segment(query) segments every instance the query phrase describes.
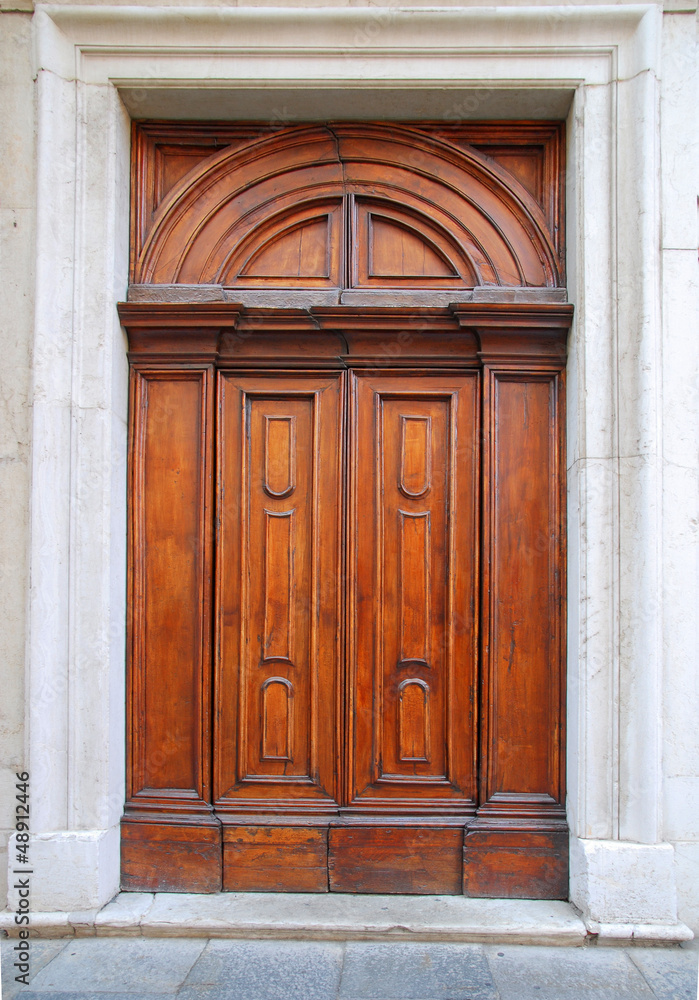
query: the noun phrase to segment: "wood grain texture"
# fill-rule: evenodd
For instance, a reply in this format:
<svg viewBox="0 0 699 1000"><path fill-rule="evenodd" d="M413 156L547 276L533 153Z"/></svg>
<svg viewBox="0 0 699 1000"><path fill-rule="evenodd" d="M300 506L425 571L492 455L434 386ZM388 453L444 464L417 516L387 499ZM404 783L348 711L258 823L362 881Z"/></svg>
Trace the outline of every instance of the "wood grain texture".
<svg viewBox="0 0 699 1000"><path fill-rule="evenodd" d="M266 811L293 803L300 807L335 803L339 744L340 486L341 381L338 376L288 375L279 378L225 373L219 377L217 602L215 779L217 808L220 815L243 804Z"/></svg>
<svg viewBox="0 0 699 1000"><path fill-rule="evenodd" d="M410 374L392 376L356 375L352 381L349 533L347 571L349 586L349 743L348 802L364 809L407 811L411 808L453 811L466 817L474 812L476 792L475 754L477 550L478 386L476 374L443 376Z"/></svg>
<svg viewBox="0 0 699 1000"><path fill-rule="evenodd" d="M130 303L119 308L129 334L131 364L128 731L128 796L123 824L123 879L127 888L453 893L554 898L568 893L564 795L564 374L570 306L465 302L445 308L311 307L313 288L454 290L454 301L476 284L554 287L562 281L560 183L562 129L540 122L509 131L499 124L452 132L450 125L312 125L257 132L254 126L201 125L187 136L178 125L155 124L137 135L135 165L134 272L140 282L221 283L235 288L306 288L311 308L247 309L228 301L188 303Z"/></svg>
<svg viewBox="0 0 699 1000"><path fill-rule="evenodd" d="M562 285L564 281L565 263L564 259L565 233L564 229L565 127L561 122L526 121L478 122L467 121L439 122L424 121L412 126L422 133L440 138L453 146L482 154L508 186L519 184L541 209L557 251ZM156 211L171 192L174 200L187 182L187 175L200 164L219 153L224 148L239 148L279 131L278 125L265 122L226 123L206 122L135 122L133 128L132 151L132 273L145 241L154 224Z"/></svg>
<svg viewBox="0 0 699 1000"><path fill-rule="evenodd" d="M561 487L563 460L563 377L559 371L486 368L483 406L488 420L488 446L484 471L484 560L483 657L485 704L489 707L483 723L481 806L516 814L556 812L562 819L564 798L563 732L563 631L564 511Z"/></svg>
<svg viewBox="0 0 699 1000"><path fill-rule="evenodd" d="M224 827L223 846L223 891L271 891L328 892L328 827L236 826Z"/></svg>
<svg viewBox="0 0 699 1000"><path fill-rule="evenodd" d="M464 843L463 891L466 896L497 898L568 899L568 832L564 829L547 831L527 830L485 830L467 831Z"/></svg>
<svg viewBox="0 0 699 1000"><path fill-rule="evenodd" d="M211 765L211 658L213 407L213 373L211 369L148 369L134 369L131 382L130 531L129 545L128 728L127 809L209 813L211 809L210 769Z"/></svg>
<svg viewBox="0 0 699 1000"><path fill-rule="evenodd" d="M462 890L461 880L463 841L462 827L370 826L332 827L329 832L328 851L329 884L331 891L361 893L460 894Z"/></svg>
<svg viewBox="0 0 699 1000"><path fill-rule="evenodd" d="M161 817L157 822L139 822L125 817L121 824L121 887L123 891L208 893L221 891L222 885L222 862L221 829L219 822L199 818L196 822L164 822Z"/></svg>
<svg viewBox="0 0 699 1000"><path fill-rule="evenodd" d="M469 146L484 154L506 172L507 183L512 184L513 177L533 196L542 209L559 254L562 280L565 272L564 250L565 246L565 124L561 122L534 121L524 122L459 122L449 123L426 123L419 126L427 131L432 131L458 146Z"/></svg>
<svg viewBox="0 0 699 1000"><path fill-rule="evenodd" d="M273 287L470 287L483 284L514 286L555 287L561 282L561 265L557 245L540 204L512 175L468 145L459 146L423 129L398 125L335 123L331 125L293 126L242 145L234 143L193 167L155 210L149 228L141 205L149 199L140 196L136 211L142 242L132 268L136 283L210 283L252 288L262 284ZM145 160L138 169L148 172Z"/></svg>

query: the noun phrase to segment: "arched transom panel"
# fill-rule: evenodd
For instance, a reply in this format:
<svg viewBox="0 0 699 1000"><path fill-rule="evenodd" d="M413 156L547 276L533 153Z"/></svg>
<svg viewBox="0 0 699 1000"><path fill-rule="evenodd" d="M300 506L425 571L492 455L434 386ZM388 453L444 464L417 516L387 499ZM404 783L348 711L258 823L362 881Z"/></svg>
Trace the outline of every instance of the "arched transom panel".
<svg viewBox="0 0 699 1000"><path fill-rule="evenodd" d="M137 283L217 284L240 288L468 288L480 285L552 287L561 283L555 244L540 207L522 185L482 154L406 126L338 124L330 126L298 126L212 154L185 175L158 208L136 264L134 278Z"/></svg>

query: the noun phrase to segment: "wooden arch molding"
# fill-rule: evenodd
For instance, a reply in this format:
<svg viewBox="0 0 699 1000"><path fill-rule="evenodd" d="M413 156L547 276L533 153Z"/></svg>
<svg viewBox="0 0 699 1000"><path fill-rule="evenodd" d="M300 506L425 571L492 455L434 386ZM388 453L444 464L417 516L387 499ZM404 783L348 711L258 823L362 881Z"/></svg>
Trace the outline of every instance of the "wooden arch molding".
<svg viewBox="0 0 699 1000"><path fill-rule="evenodd" d="M295 126L212 153L188 172L158 206L133 268L135 284L212 284L240 288L280 287L387 288L468 288L484 286L551 288L563 283L555 241L541 207L520 182L481 153L411 126L341 123L329 125Z"/></svg>

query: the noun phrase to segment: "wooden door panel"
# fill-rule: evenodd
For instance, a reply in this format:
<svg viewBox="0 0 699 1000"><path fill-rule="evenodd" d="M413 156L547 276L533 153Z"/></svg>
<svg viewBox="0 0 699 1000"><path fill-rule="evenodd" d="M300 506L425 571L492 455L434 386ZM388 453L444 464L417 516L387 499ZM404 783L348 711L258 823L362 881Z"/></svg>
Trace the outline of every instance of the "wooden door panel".
<svg viewBox="0 0 699 1000"><path fill-rule="evenodd" d="M508 808L508 800L542 809L564 802L560 761L562 699L561 657L562 563L563 505L561 491L562 422L560 401L562 376L559 372L519 372L490 370L486 374L486 404L490 428L485 485L485 514L489 528L486 536L489 597L484 617L488 638L485 648L487 702L490 708L484 732L486 768L483 775L483 802Z"/></svg>
<svg viewBox="0 0 699 1000"><path fill-rule="evenodd" d="M341 378L292 375L275 378L223 373L220 377L218 537L217 554L219 603L218 620L216 796L220 813L242 800L268 810L281 802L334 801L338 746L339 496Z"/></svg>
<svg viewBox="0 0 699 1000"><path fill-rule="evenodd" d="M352 223L350 269L350 284L354 287L371 287L454 288L470 287L477 283L475 272L467 253L425 212L410 211L394 202L357 197L352 200Z"/></svg>
<svg viewBox="0 0 699 1000"><path fill-rule="evenodd" d="M223 891L271 891L328 892L328 827L282 826L277 825L259 826L226 825L223 834Z"/></svg>
<svg viewBox="0 0 699 1000"><path fill-rule="evenodd" d="M133 370L131 382L130 529L129 562L129 691L127 801L122 827L122 884L126 889L216 891L221 885L220 826L211 809L211 653L213 401L213 369L168 367Z"/></svg>
<svg viewBox="0 0 699 1000"><path fill-rule="evenodd" d="M425 825L420 827L412 826L364 826L331 828L329 832L328 861L330 891L338 892L427 894L461 894L463 827L448 828Z"/></svg>
<svg viewBox="0 0 699 1000"><path fill-rule="evenodd" d="M407 373L397 376L358 375L353 379L349 556L350 604L351 768L350 801L382 808L421 809L430 805L463 813L475 808L475 732L473 715L475 692L476 485L478 425L478 392L476 375L428 376Z"/></svg>
<svg viewBox="0 0 699 1000"><path fill-rule="evenodd" d="M344 260L343 228L345 212L343 198L317 200L301 209L296 205L272 219L269 224L256 227L250 235L222 264L218 278L222 283L232 286L240 284L247 287L274 287L282 284L297 287L339 287L342 283Z"/></svg>
<svg viewBox="0 0 699 1000"><path fill-rule="evenodd" d="M142 640L133 650L132 683L139 703L134 722L138 736L132 757L131 795L173 789L204 799L208 782L208 736L204 732L207 696L209 626L211 537L206 515L210 502L211 472L207 438L211 433L211 371L153 371L135 374L134 403L138 410L136 456L132 471L137 484L132 533L136 555L133 565L133 582Z"/></svg>

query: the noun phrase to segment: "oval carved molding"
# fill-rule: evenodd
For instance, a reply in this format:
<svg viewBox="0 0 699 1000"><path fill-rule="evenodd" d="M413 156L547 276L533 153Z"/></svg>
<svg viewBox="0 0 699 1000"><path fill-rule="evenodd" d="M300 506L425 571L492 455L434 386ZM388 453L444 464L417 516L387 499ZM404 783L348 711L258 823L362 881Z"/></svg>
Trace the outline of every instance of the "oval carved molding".
<svg viewBox="0 0 699 1000"><path fill-rule="evenodd" d="M557 287L562 281L553 237L540 206L522 185L482 154L404 125L342 124L287 127L270 136L220 150L200 162L177 183L157 209L133 272L136 284L216 284L239 287L465 288L483 285L519 287Z"/></svg>

